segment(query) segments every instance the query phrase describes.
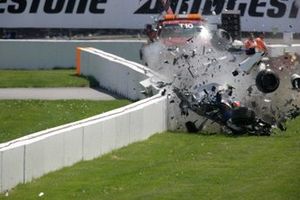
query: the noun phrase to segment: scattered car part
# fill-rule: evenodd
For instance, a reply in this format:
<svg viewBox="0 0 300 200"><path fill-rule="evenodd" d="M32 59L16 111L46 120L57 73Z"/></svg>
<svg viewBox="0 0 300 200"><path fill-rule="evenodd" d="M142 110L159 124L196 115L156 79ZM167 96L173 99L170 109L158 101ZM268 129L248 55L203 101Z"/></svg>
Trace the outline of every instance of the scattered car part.
<svg viewBox="0 0 300 200"><path fill-rule="evenodd" d="M300 75L296 74L293 74L291 77L291 81L293 89L300 89Z"/></svg>
<svg viewBox="0 0 300 200"><path fill-rule="evenodd" d="M231 35L226 31L222 29L216 29L218 30L214 33L211 42L212 40L212 45L216 48L220 50L226 50L233 46L232 45L233 41Z"/></svg>
<svg viewBox="0 0 300 200"><path fill-rule="evenodd" d="M258 90L264 93L271 93L277 90L280 84L280 80L277 74L273 71L269 69L267 69L259 72L256 78L256 86Z"/></svg>
<svg viewBox="0 0 300 200"><path fill-rule="evenodd" d="M261 60L264 55L264 53L262 52L258 52L254 54L255 55L250 56L244 60L244 61L239 64L240 69L239 70L244 72L248 74L253 68L259 64Z"/></svg>

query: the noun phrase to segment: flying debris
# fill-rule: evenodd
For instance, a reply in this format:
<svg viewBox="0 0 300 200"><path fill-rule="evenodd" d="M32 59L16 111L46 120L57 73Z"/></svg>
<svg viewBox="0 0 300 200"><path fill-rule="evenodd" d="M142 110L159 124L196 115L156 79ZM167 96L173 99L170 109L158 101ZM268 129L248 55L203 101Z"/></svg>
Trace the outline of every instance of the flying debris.
<svg viewBox="0 0 300 200"><path fill-rule="evenodd" d="M267 50L262 39L258 37L257 41L261 42L261 47L255 49L251 55L246 52L242 41L233 40L228 32L221 29L211 30L202 15L175 15L166 5L165 9L167 14L162 17L153 25L146 27L154 27L148 43L141 50L142 59L153 71L157 72L162 83L160 88L164 89L163 93L167 95L169 100L168 110L170 118L169 123L171 129L176 130L183 128L188 131L195 132L205 130L209 126L221 127L222 131L237 134L270 135L273 128L285 129L284 121L299 115L300 99L300 57L298 53L287 52L280 56L274 57Z"/></svg>
<svg viewBox="0 0 300 200"><path fill-rule="evenodd" d="M298 89L299 91L300 87L300 75L296 74L293 74L291 77L291 81L293 89Z"/></svg>

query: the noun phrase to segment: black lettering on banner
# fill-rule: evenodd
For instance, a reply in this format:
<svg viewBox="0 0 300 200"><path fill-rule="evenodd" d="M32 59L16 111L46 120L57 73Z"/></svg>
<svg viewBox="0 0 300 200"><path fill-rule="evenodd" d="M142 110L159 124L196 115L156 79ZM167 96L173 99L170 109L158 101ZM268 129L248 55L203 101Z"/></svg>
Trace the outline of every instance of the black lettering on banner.
<svg viewBox="0 0 300 200"><path fill-rule="evenodd" d="M164 7L161 2L160 0L156 0L154 8L151 8L151 6L152 0L149 0L145 2L138 10L133 13L136 14L158 14L164 11ZM170 7L175 13L179 0L172 0L170 4Z"/></svg>
<svg viewBox="0 0 300 200"><path fill-rule="evenodd" d="M102 4L107 2L107 0L92 0L91 4L90 5L90 12L95 14L99 14L104 13L105 9L101 8L103 9L98 8L98 4Z"/></svg>
<svg viewBox="0 0 300 200"><path fill-rule="evenodd" d="M197 0L199 1L194 1L191 9L191 13L196 14L194 13L199 13L202 0Z"/></svg>
<svg viewBox="0 0 300 200"><path fill-rule="evenodd" d="M79 3L78 8L76 13L79 14L83 14L85 12L87 4L87 0L80 0Z"/></svg>
<svg viewBox="0 0 300 200"><path fill-rule="evenodd" d="M7 8L7 9L9 13L18 14L24 12L25 8L26 10L26 5L27 5L26 1L22 0L10 0L15 3L17 4L15 5L9 5Z"/></svg>
<svg viewBox="0 0 300 200"><path fill-rule="evenodd" d="M267 14L269 17L276 18L280 18L284 16L286 11L286 5L284 3L280 2L277 0L270 0L270 5L271 5L277 8L278 9L269 9L267 10Z"/></svg>
<svg viewBox="0 0 300 200"><path fill-rule="evenodd" d="M258 17L263 17L264 15L265 14L261 12L257 12L257 8L260 7L264 7L266 6L266 2L260 2L260 0L252 0L250 4L249 11L249 16Z"/></svg>
<svg viewBox="0 0 300 200"><path fill-rule="evenodd" d="M32 4L31 5L29 13L37 13L40 2L40 0L33 0Z"/></svg>
<svg viewBox="0 0 300 200"><path fill-rule="evenodd" d="M76 0L68 0L66 9L65 13L70 14L68 13L73 13L75 6Z"/></svg>
<svg viewBox="0 0 300 200"><path fill-rule="evenodd" d="M175 13L178 5L179 0L173 0L172 2L171 0L170 6L171 10Z"/></svg>
<svg viewBox="0 0 300 200"><path fill-rule="evenodd" d="M157 0L155 5L154 8L151 8L151 4L152 0L149 0L141 6L134 14L158 14L163 11L163 6L159 0Z"/></svg>
<svg viewBox="0 0 300 200"><path fill-rule="evenodd" d="M288 10L288 6L291 0L269 0L271 5L267 7L267 0L251 0L247 1L229 0L204 0L206 1L198 0L172 0L170 4L171 9L175 12L179 10L179 14L188 13L190 7L190 13L198 13L202 10L201 14L206 15L211 15L213 11L218 15L222 12L225 7L228 10L232 10L239 9L242 17L245 16L246 11L250 17L264 17L266 13L266 15L271 18L283 18ZM163 10L163 6L160 0L147 0L136 10L134 14L160 14ZM299 9L296 4L294 0L289 14L289 18L296 18L299 14ZM151 7L154 2L156 4ZM202 8L202 3L204 4ZM179 2L181 3L179 6Z"/></svg>
<svg viewBox="0 0 300 200"><path fill-rule="evenodd" d="M294 1L292 5L291 11L289 17L290 18L297 18L298 12L299 12L299 8L296 4L296 1Z"/></svg>
<svg viewBox="0 0 300 200"><path fill-rule="evenodd" d="M0 6L1 4L2 3L6 3L8 1L6 0L0 0ZM5 9L4 8L0 8L0 13L4 13L5 11Z"/></svg>
<svg viewBox="0 0 300 200"><path fill-rule="evenodd" d="M187 2L189 2L189 0L183 0L180 7L179 14L187 13L188 11L189 6Z"/></svg>
<svg viewBox="0 0 300 200"><path fill-rule="evenodd" d="M240 15L243 16L244 16L246 11L247 5L246 3L242 3L240 4L238 9L240 10Z"/></svg>
<svg viewBox="0 0 300 200"><path fill-rule="evenodd" d="M50 14L56 14L61 12L63 8L65 0L46 0L44 8L44 12ZM56 1L56 3L55 4L52 2Z"/></svg>
<svg viewBox="0 0 300 200"><path fill-rule="evenodd" d="M237 0L228 0L227 6L227 10L234 10L236 3Z"/></svg>
<svg viewBox="0 0 300 200"><path fill-rule="evenodd" d="M222 11L224 7L225 1L226 0L206 0L203 10L203 15L211 15L213 10L212 9L214 6L214 10L217 15L219 15Z"/></svg>

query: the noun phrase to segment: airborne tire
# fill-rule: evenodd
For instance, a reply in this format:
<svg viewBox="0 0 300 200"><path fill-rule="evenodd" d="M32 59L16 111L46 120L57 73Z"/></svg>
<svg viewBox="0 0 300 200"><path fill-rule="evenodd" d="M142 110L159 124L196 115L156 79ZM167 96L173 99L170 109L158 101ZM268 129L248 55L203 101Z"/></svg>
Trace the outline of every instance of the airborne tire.
<svg viewBox="0 0 300 200"><path fill-rule="evenodd" d="M271 93L277 90L280 84L280 80L278 75L274 72L271 70L264 70L260 72L259 72L256 78L256 86L258 90L262 92L268 94L266 93Z"/></svg>

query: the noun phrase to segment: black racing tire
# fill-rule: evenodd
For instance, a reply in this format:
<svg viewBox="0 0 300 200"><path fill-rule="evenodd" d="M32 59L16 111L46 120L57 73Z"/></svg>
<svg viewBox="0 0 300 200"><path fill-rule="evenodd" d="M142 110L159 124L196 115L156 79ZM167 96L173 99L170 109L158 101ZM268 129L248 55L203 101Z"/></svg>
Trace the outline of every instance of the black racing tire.
<svg viewBox="0 0 300 200"><path fill-rule="evenodd" d="M186 127L188 132L191 133L197 133L199 130L196 126L194 122L188 121L188 123L187 121L185 125Z"/></svg>
<svg viewBox="0 0 300 200"><path fill-rule="evenodd" d="M255 115L254 111L250 110L246 107L240 107L236 109L235 108L232 112L232 116L231 119L232 123L238 126L244 126L252 124L255 120Z"/></svg>
<svg viewBox="0 0 300 200"><path fill-rule="evenodd" d="M280 84L280 79L278 75L274 72L273 71L268 69L269 70L264 70L259 72L256 78L256 86L258 90L262 92L268 94L266 93L271 93L277 90Z"/></svg>

